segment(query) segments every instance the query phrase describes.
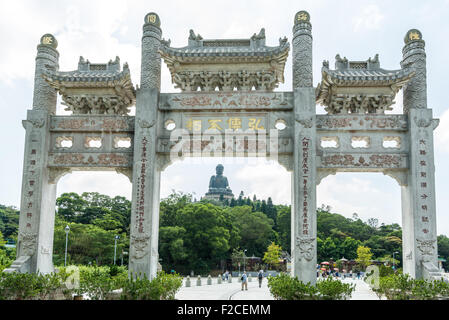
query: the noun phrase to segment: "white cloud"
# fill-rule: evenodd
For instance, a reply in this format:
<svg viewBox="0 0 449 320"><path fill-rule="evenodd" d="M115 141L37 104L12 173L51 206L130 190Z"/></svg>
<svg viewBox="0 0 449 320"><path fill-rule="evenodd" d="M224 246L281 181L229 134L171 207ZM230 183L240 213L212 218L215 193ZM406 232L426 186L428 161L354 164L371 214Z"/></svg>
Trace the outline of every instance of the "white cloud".
<svg viewBox="0 0 449 320"><path fill-rule="evenodd" d="M274 203L283 204L291 203L291 174L279 164L272 161L269 162L264 160L254 165L245 165L235 173L235 177L238 181L247 185L245 192L245 194L251 196L255 194L259 199L266 199L270 196Z"/></svg>
<svg viewBox="0 0 449 320"><path fill-rule="evenodd" d="M187 182L184 176L178 174L174 175L169 175L165 173L162 173L161 178L160 191L160 195L161 199L166 197L170 195L174 189L174 191L181 191L185 188L184 187Z"/></svg>
<svg viewBox="0 0 449 320"><path fill-rule="evenodd" d="M401 89L396 95L395 100L394 98L395 103L391 106L392 108L392 110L391 111L387 111L384 113L389 114L403 114L403 90Z"/></svg>
<svg viewBox="0 0 449 320"><path fill-rule="evenodd" d="M449 153L449 110L446 110L442 115L440 118L440 122L434 133L435 141L435 149L443 151Z"/></svg>
<svg viewBox="0 0 449 320"><path fill-rule="evenodd" d="M138 46L136 54L133 46L128 44L119 44L116 38L112 36L115 32L119 32L123 24L124 16L127 11L127 5L125 1L92 1L82 0L75 3L67 1L52 2L51 7L36 1L18 1L8 2L2 1L0 5L0 38L3 44L0 54L0 69L1 74L0 81L8 83L16 79L26 79L30 81L34 78L34 60L37 45L41 36L46 33L52 33L57 39L59 44L58 49L60 53L60 69L71 70L76 69L79 55L92 56L91 60L101 59L107 61L112 58L109 54L125 54L136 61L136 70L138 65Z"/></svg>
<svg viewBox="0 0 449 320"><path fill-rule="evenodd" d="M377 5L372 4L367 6L362 9L361 13L355 14L355 18L353 20L353 30L356 32L362 30L362 29L375 30L379 29L384 18L384 16Z"/></svg>
<svg viewBox="0 0 449 320"><path fill-rule="evenodd" d="M351 218L353 213L357 213L361 219L365 221L370 218L378 218L381 223L401 223L401 214L400 189L395 180L381 174L365 173L340 173L334 176L329 176L322 180L321 184L317 188L317 208L323 204L331 206L331 211Z"/></svg>
<svg viewBox="0 0 449 320"><path fill-rule="evenodd" d="M129 180L125 175L117 173L113 171L100 172L82 171L76 171L62 177L58 183L57 190L57 195L68 192L75 192L79 194L86 192L98 192L113 197L119 195L131 199L132 189L132 185Z"/></svg>

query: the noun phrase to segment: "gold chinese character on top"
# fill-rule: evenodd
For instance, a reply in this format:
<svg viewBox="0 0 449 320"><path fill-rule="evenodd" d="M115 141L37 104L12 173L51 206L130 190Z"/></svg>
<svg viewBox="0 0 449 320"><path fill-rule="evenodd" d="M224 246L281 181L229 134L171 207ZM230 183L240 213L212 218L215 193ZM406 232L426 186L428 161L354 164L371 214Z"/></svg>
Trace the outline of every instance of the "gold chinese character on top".
<svg viewBox="0 0 449 320"><path fill-rule="evenodd" d="M422 39L422 35L420 31L416 29L410 29L406 34L404 41L406 44L412 41L420 40Z"/></svg>
<svg viewBox="0 0 449 320"><path fill-rule="evenodd" d="M156 23L156 21L157 19L155 15L148 15L148 16L147 18L149 23L154 23L152 24Z"/></svg>
<svg viewBox="0 0 449 320"><path fill-rule="evenodd" d="M243 128L242 127L242 119L240 118L230 118L226 121L228 122L229 129L234 129L234 130Z"/></svg>
<svg viewBox="0 0 449 320"><path fill-rule="evenodd" d="M160 25L160 20L157 14L153 12L149 13L145 16L145 23L149 23L155 25L159 27Z"/></svg>
<svg viewBox="0 0 449 320"><path fill-rule="evenodd" d="M420 40L420 36L418 32L411 32L409 35L409 39L412 40Z"/></svg>
<svg viewBox="0 0 449 320"><path fill-rule="evenodd" d="M53 38L50 36L44 36L42 39L42 44L51 45L53 42Z"/></svg>
<svg viewBox="0 0 449 320"><path fill-rule="evenodd" d="M187 122L186 126L187 128L187 129L195 131L201 131L202 127L202 120L193 120L190 118Z"/></svg>
<svg viewBox="0 0 449 320"><path fill-rule="evenodd" d="M208 122L209 122L209 126L208 130L211 129L213 129L222 130L222 129L218 123L222 121L221 119L209 119Z"/></svg>
<svg viewBox="0 0 449 320"><path fill-rule="evenodd" d="M53 35L49 34L46 34L41 37L40 44L50 46L56 49L57 45L57 42Z"/></svg>
<svg viewBox="0 0 449 320"><path fill-rule="evenodd" d="M305 11L300 11L299 13L298 11L296 18L297 16L296 21L299 22L307 22L311 19L310 18L309 14Z"/></svg>
<svg viewBox="0 0 449 320"><path fill-rule="evenodd" d="M264 127L260 125L261 120L260 118L258 119L254 118L250 118L248 124L249 129L254 130L262 130L266 129Z"/></svg>

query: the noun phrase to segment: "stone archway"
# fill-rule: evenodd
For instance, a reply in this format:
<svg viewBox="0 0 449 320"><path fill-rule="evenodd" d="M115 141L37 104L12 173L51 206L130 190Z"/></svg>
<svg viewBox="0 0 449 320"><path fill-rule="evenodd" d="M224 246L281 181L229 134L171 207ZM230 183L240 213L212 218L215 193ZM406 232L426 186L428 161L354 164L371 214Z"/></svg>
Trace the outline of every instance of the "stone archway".
<svg viewBox="0 0 449 320"><path fill-rule="evenodd" d="M59 73L57 40L48 33L41 38L37 53L33 105L24 122L26 135L17 261L17 270L35 272L42 269L52 257L42 258L53 227L48 218L54 210L54 177L74 168L114 169L129 176L133 185L129 272L154 277L157 270L160 173L176 154L201 152L229 130L231 140L221 140L221 147L233 147L226 156L235 156L235 152L257 157L244 137L241 150L234 149L239 136L251 133L257 140L256 145L292 172L292 274L305 282L315 283L316 247L316 184L327 174L344 170L377 171L393 176L404 185L402 195L404 226L407 235L404 242L404 270L414 277L429 277L437 266L433 142L433 132L438 122L427 107L426 86L426 57L421 33L414 29L407 31L400 70L381 69L378 55L365 61L350 61L337 55L335 70L330 69L328 60L323 62L321 83L314 89L312 71L312 27L308 12L300 11L294 17L292 45L293 71L293 87L291 92L277 92L273 89L284 80L283 74L290 47L287 38L280 38L277 47L266 46L264 29L247 39L205 39L191 31L186 48L170 47L170 41L163 40L160 17L154 13L147 14L144 19L140 87L135 88L131 81L128 64L121 66L118 58L105 64L93 64L81 57L77 70ZM170 70L173 83L183 92L171 94L160 92L162 57ZM404 115L386 115L399 88L404 88ZM74 114L68 116L55 116L57 91ZM327 115L316 115L316 103L325 104ZM136 116L127 116L127 110L135 101ZM131 142L130 148L122 148L118 143L121 139ZM335 142L333 147L322 148L322 140ZM386 148L383 141L396 141L396 147ZM281 132L274 128L280 122L287 127ZM180 131L175 134L169 132L174 125Z"/></svg>

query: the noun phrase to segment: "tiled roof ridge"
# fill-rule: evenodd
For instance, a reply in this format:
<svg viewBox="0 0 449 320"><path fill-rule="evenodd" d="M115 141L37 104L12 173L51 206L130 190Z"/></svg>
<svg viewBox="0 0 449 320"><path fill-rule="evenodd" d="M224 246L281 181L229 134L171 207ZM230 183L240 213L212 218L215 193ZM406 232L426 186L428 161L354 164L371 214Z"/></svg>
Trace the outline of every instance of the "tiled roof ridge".
<svg viewBox="0 0 449 320"><path fill-rule="evenodd" d="M323 76L327 75L333 79L344 80L356 80L351 78L364 79L369 78L365 80L392 80L406 78L410 76L414 71L414 70L408 68L404 69L388 70L382 68L374 69L340 69L332 70L328 68L323 66L322 71Z"/></svg>
<svg viewBox="0 0 449 320"><path fill-rule="evenodd" d="M262 56L273 55L278 54L284 52L290 48L288 42L278 46L263 46L253 47L249 46L243 47L233 47L229 46L217 47L199 47L188 46L177 48L169 47L164 45L159 49L166 54L170 54L175 56L188 57L192 57L204 55L211 56L239 56L243 55L258 56Z"/></svg>
<svg viewBox="0 0 449 320"><path fill-rule="evenodd" d="M100 71L96 70L82 71L78 70L68 71L46 71L45 75L54 79L54 80L65 81L77 81L81 79L81 81L88 81L83 79L88 79L98 81L103 81L118 80L131 75L129 69L125 69L121 71ZM100 80L104 78L106 80Z"/></svg>

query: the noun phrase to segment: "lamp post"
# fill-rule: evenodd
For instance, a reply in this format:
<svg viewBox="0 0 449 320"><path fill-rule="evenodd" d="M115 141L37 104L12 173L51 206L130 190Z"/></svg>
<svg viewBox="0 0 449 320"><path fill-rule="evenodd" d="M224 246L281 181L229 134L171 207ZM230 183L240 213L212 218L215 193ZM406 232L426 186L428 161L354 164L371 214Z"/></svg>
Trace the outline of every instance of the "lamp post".
<svg viewBox="0 0 449 320"><path fill-rule="evenodd" d="M116 235L115 238L114 253L114 266L116 263L116 254L117 240L120 239L120 236Z"/></svg>
<svg viewBox="0 0 449 320"><path fill-rule="evenodd" d="M65 251L65 259L64 266L66 266L67 258L67 252L68 238L68 234L70 230L70 227L67 225L66 224L65 230L66 236Z"/></svg>
<svg viewBox="0 0 449 320"><path fill-rule="evenodd" d="M246 272L246 255L247 249L245 249L244 252L244 258L243 256L244 262L244 266L243 271Z"/></svg>
<svg viewBox="0 0 449 320"><path fill-rule="evenodd" d="M128 255L128 252L122 251L122 266L123 264L123 259L124 255Z"/></svg>
<svg viewBox="0 0 449 320"><path fill-rule="evenodd" d="M399 254L399 252L395 251L397 252L393 252L393 270L395 270L395 254Z"/></svg>

